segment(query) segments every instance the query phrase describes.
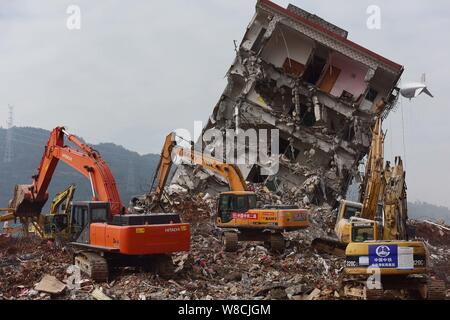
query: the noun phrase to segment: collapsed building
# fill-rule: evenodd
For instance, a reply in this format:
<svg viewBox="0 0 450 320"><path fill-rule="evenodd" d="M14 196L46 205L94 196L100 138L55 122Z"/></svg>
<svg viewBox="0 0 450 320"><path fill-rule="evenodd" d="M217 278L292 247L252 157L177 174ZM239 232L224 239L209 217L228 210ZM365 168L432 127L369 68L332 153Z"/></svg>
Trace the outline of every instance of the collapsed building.
<svg viewBox="0 0 450 320"><path fill-rule="evenodd" d="M263 171L264 163L239 165L246 180L253 183L264 183L271 191L283 193L294 192L300 202L327 203L334 205L339 197L345 197L350 184L359 174L358 168L361 161L368 153L371 140L371 132L376 116L386 117L394 108L399 96L397 85L404 70L402 66L349 40L348 32L325 20L293 5L284 8L268 0L257 0L256 12L249 25L240 46L236 48L236 57L227 74L228 84L214 109L204 130L217 129L228 135L230 130L263 129L279 129L279 171L271 175ZM176 171L172 184L188 189L203 189L209 192L223 191L226 187L220 177L216 177L210 172L196 170L188 165L183 165ZM205 146L205 142L201 140L198 144Z"/></svg>

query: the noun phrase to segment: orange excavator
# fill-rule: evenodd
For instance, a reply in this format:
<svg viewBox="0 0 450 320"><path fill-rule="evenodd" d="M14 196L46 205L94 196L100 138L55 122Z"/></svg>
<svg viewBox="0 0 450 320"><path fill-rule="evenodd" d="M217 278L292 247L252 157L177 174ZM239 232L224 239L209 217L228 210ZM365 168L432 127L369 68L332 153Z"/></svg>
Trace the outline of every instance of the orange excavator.
<svg viewBox="0 0 450 320"><path fill-rule="evenodd" d="M161 200L164 194L164 188L167 182L173 163L176 158L188 163L213 172L224 178L228 184L231 191L220 194L216 219L216 226L222 230L225 250L231 252L237 251L239 241L264 241L275 252L282 252L286 246L282 232L307 228L309 224L307 211L294 206L267 206L263 208L257 208L257 193L248 191L247 185L238 166L229 164L194 150L194 146L191 141L191 148L184 148L177 145L175 132L166 137L162 152L160 162L153 183L157 182L154 193L150 195L148 202L155 208L161 205Z"/></svg>
<svg viewBox="0 0 450 320"><path fill-rule="evenodd" d="M184 148L178 145L176 141L176 133L171 133L166 137L161 154L160 161L154 176L151 189L155 189L150 198L150 203L154 209L157 207L163 207L161 201L164 196L164 190L174 162L174 158L178 158L182 161L186 161L212 171L216 173L227 180L229 186L232 191L243 192L247 190L247 185L238 167L234 165L226 164L212 157L208 157L200 152L194 150L194 146L191 142L191 148Z"/></svg>
<svg viewBox="0 0 450 320"><path fill-rule="evenodd" d="M169 253L190 251L190 225L182 223L178 214L143 214L137 215L129 214L121 201L114 177L109 167L97 151L82 142L76 137L70 134L62 127L57 127L52 131L44 152L40 165L31 185L22 185L16 186L14 196L10 203L9 210L23 223L35 221L39 219L43 208L48 199L47 190L59 161L62 161L85 176L90 181L93 197L91 201L76 202L72 203L70 218L71 232L71 245L74 249L74 258L75 264L95 281L107 281L109 274L109 270L113 267L128 266L137 264L151 269L155 266L163 274L162 268L169 268L171 263ZM75 146L75 148L65 145L65 138Z"/></svg>

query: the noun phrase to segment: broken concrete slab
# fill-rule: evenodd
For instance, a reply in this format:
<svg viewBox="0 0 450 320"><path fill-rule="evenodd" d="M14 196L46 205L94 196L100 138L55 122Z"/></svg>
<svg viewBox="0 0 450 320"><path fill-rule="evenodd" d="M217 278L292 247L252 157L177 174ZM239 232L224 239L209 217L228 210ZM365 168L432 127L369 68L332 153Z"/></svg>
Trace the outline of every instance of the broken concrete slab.
<svg viewBox="0 0 450 320"><path fill-rule="evenodd" d="M366 294L364 288L359 288L346 285L344 288L344 295L347 297L362 299L366 299Z"/></svg>
<svg viewBox="0 0 450 320"><path fill-rule="evenodd" d="M113 300L103 292L102 288L95 288L93 292L91 294L94 299L99 300Z"/></svg>
<svg viewBox="0 0 450 320"><path fill-rule="evenodd" d="M316 300L320 297L321 293L321 290L317 288L316 288L304 299L307 300Z"/></svg>
<svg viewBox="0 0 450 320"><path fill-rule="evenodd" d="M289 298L303 294L309 290L305 284L300 284L298 285L292 286L288 288L285 290L288 297Z"/></svg>

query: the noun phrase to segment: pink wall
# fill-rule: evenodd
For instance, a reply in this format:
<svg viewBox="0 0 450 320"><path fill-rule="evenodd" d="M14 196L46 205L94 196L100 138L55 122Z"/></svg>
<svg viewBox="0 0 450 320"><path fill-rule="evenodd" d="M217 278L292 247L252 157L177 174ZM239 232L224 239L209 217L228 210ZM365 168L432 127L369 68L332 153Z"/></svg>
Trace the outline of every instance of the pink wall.
<svg viewBox="0 0 450 320"><path fill-rule="evenodd" d="M340 97L344 90L354 95L355 99L358 99L360 95L364 93L367 87L367 84L364 80L369 68L344 56L340 54L334 53L331 58L331 64L341 70L341 72L331 92L332 96Z"/></svg>

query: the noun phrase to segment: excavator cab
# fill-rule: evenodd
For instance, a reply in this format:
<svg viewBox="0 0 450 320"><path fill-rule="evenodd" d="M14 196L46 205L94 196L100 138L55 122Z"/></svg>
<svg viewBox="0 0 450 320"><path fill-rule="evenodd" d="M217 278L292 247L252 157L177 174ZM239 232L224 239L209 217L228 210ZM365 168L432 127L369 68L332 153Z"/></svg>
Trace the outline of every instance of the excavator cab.
<svg viewBox="0 0 450 320"><path fill-rule="evenodd" d="M361 213L362 208L362 204L343 200L340 204L338 222L342 219L350 220L352 217L356 217L360 215Z"/></svg>
<svg viewBox="0 0 450 320"><path fill-rule="evenodd" d="M243 214L248 212L253 209L257 209L257 197L255 193L251 192L227 192L220 195L218 210L218 219L220 219L220 223L229 223L233 218L233 214Z"/></svg>
<svg viewBox="0 0 450 320"><path fill-rule="evenodd" d="M355 242L359 243L368 241L372 241L376 240L376 225L373 221L360 219L358 218L354 218L351 222L351 242Z"/></svg>
<svg viewBox="0 0 450 320"><path fill-rule="evenodd" d="M110 204L106 202L94 202L86 201L84 202L75 202L72 204L71 217L72 232L73 236L72 240L81 243L89 244L90 240L90 225L93 223L106 223L112 220Z"/></svg>
<svg viewBox="0 0 450 320"><path fill-rule="evenodd" d="M343 200L340 206L335 230L340 240L345 243L372 241L378 239L378 224L374 221L361 218L362 204Z"/></svg>
<svg viewBox="0 0 450 320"><path fill-rule="evenodd" d="M56 214L54 215L46 215L44 219L44 230L45 234L49 234L53 236L59 234L60 234L64 231L69 227L69 217L65 214Z"/></svg>
<svg viewBox="0 0 450 320"><path fill-rule="evenodd" d="M350 201L342 200L340 204L338 215L336 222L335 232L338 236L339 240L343 243L349 243L351 236L351 226L350 219L360 216L362 209L362 204Z"/></svg>

